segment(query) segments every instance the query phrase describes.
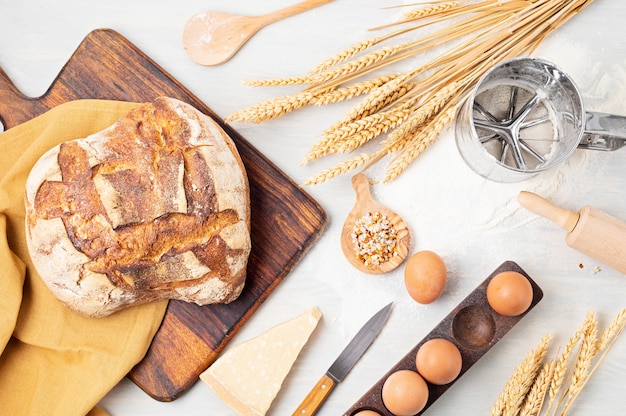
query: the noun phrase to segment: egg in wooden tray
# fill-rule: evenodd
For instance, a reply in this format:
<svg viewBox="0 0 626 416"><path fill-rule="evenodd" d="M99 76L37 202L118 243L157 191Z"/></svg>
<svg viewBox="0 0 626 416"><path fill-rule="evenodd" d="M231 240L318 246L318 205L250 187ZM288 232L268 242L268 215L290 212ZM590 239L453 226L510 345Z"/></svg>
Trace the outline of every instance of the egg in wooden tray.
<svg viewBox="0 0 626 416"><path fill-rule="evenodd" d="M434 328L345 412L343 416L410 416L422 414L489 350L543 298L543 291L516 262L506 261L498 267L475 289L464 299Z"/></svg>

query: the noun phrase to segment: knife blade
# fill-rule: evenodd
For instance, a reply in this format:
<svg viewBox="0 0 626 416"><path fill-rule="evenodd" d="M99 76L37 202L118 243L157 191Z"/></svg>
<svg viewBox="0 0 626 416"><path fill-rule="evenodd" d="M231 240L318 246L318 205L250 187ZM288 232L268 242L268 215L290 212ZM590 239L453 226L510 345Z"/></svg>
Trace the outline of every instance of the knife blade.
<svg viewBox="0 0 626 416"><path fill-rule="evenodd" d="M391 309L393 303L389 303L368 320L364 325L352 339L316 384L291 416L313 416L321 406L335 386L344 379L349 372L359 359L372 343L382 329L390 313Z"/></svg>

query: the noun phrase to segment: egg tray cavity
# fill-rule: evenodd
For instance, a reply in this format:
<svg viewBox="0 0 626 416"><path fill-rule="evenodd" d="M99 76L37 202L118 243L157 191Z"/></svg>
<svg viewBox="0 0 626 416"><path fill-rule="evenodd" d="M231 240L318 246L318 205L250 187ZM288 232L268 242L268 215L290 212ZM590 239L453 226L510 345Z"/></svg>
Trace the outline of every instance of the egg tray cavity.
<svg viewBox="0 0 626 416"><path fill-rule="evenodd" d="M519 265L511 261L507 261L502 264L471 293L461 302L429 333L353 405L343 416L351 416L362 410L372 410L377 412L382 416L395 416L385 408L382 399L382 387L386 379L393 373L399 370L409 370L416 371L415 357L418 349L426 342L434 338L444 338L456 345L461 353L462 359L462 367L460 373L456 379L450 383L443 385L437 385L427 382L429 397L425 406L418 414L422 414L489 350L543 298L543 291L527 274ZM531 284L533 291L533 298L530 306L523 314L512 317L500 315L489 306L486 295L487 287L492 278L504 271L515 271L526 277Z"/></svg>

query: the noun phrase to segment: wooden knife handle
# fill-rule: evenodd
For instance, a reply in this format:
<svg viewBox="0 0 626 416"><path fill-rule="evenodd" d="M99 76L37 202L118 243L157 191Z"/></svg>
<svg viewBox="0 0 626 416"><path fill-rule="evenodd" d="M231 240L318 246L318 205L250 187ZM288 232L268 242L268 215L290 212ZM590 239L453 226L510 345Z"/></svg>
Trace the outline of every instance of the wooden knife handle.
<svg viewBox="0 0 626 416"><path fill-rule="evenodd" d="M314 415L324 402L330 392L334 389L336 382L326 374L324 374L313 388L298 407L293 413L292 416L310 416Z"/></svg>

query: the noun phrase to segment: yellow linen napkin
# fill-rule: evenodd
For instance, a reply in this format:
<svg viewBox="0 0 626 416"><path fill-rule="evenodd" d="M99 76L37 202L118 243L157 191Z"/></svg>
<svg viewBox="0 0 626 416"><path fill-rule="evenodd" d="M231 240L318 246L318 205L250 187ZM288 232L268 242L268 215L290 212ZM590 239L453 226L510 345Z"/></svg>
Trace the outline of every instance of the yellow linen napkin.
<svg viewBox="0 0 626 416"><path fill-rule="evenodd" d="M168 301L156 302L129 308L104 318L86 318L73 313L58 301L36 273L29 256L25 239L24 191L26 179L32 167L44 152L63 141L87 136L112 124L137 104L122 102L94 100L78 100L61 105L34 119L0 134L0 291L2 298L0 305L0 413L4 415L70 415L102 414L102 410L94 407L144 356L162 320Z"/></svg>

